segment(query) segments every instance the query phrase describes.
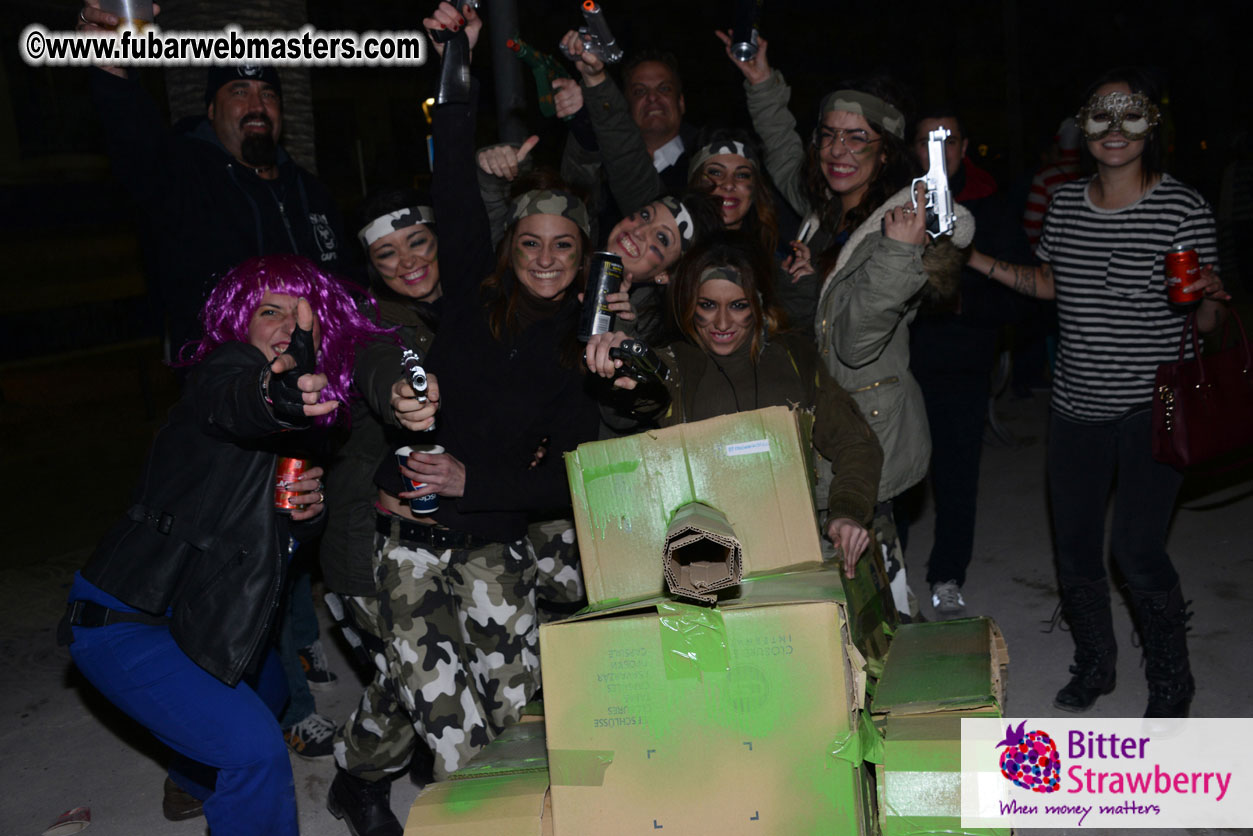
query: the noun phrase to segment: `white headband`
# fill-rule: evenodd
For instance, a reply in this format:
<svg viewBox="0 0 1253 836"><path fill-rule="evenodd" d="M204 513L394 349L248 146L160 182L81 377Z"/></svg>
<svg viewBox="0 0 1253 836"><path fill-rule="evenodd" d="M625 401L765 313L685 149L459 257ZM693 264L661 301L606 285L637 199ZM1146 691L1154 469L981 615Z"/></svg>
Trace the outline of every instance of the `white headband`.
<svg viewBox="0 0 1253 836"><path fill-rule="evenodd" d="M430 206L420 205L401 209L381 215L368 223L359 230L357 236L363 247L367 248L381 238L393 232L418 224L433 224L435 219L433 210Z"/></svg>

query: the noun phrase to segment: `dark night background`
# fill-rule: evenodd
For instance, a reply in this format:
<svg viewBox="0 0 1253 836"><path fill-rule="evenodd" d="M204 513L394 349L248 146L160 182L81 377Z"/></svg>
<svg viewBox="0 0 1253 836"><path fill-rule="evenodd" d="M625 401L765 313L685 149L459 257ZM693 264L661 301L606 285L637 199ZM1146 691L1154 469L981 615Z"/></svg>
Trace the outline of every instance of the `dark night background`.
<svg viewBox="0 0 1253 836"><path fill-rule="evenodd" d="M1220 180L1228 163L1250 159L1248 77L1241 60L1248 31L1236 24L1235 4L1074 2L1030 3L829 3L810 0L765 0L762 24L772 66L782 70L793 88L792 110L805 133L813 126L817 101L841 79L885 72L910 86L919 100L948 99L962 108L974 158L1011 194L1022 191L1061 119L1076 112L1083 89L1099 72L1126 63L1150 66L1159 74L1168 98L1169 170L1217 203ZM136 258L134 208L110 176L82 68L31 68L22 63L17 50L18 34L32 21L54 29L71 28L78 5L68 0L5 0L0 21L0 240L6 262L0 308L0 362L131 335L145 314L125 298L143 284ZM366 188L428 177L421 100L434 93L436 61L421 68L313 68L312 77L317 169L349 213ZM707 0L606 0L603 6L609 24L627 52L644 47L670 49L681 61L688 121L698 125L747 124L741 75L728 61L711 30L731 25L732 3ZM383 0L353 3L308 0L309 19L319 30L416 30L429 4ZM517 0L521 34L533 47L553 53L561 33L581 23L577 0ZM480 125L481 145L497 140L491 85L490 50L476 50L475 74L486 82ZM561 124L530 112L527 127L543 137L538 153L555 162L563 137ZM66 308L78 326L78 336L32 323L32 314ZM161 70L145 69L140 76L159 101L165 102ZM527 72L523 82L532 103L535 89ZM123 282L130 291L109 290L110 282Z"/></svg>

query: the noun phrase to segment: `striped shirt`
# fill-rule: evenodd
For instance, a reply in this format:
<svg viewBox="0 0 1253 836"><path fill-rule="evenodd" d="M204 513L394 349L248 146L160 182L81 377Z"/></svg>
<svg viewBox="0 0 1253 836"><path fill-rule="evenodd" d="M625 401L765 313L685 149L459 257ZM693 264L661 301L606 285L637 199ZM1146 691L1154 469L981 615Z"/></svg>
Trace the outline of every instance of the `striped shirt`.
<svg viewBox="0 0 1253 836"><path fill-rule="evenodd" d="M1052 407L1071 419L1093 422L1109 420L1150 404L1157 365L1176 359L1184 316L1167 305L1164 256L1177 243L1198 251L1200 265L1216 263L1216 230L1212 209L1198 192L1165 174L1161 181L1134 204L1114 210L1096 208L1087 197L1091 177L1065 184L1056 193L1047 214L1037 256L1053 268L1060 332Z"/></svg>

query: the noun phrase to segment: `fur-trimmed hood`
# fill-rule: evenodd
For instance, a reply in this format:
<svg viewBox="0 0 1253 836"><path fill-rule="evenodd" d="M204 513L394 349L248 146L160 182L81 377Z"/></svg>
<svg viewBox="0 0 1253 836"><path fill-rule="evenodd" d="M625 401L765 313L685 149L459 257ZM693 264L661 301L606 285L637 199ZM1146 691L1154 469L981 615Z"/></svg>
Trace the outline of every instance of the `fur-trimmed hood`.
<svg viewBox="0 0 1253 836"><path fill-rule="evenodd" d="M955 204L956 221L952 235L929 240L922 254L923 265L928 274L928 285L923 295L940 299L948 298L957 293L961 268L965 262L964 250L973 240L975 229L975 219L963 205ZM854 230L841 250L835 266L827 275L818 295L820 300L830 284L848 262L860 243L871 234L881 232L883 219L888 211L912 200L912 186L903 188L891 196L865 221Z"/></svg>

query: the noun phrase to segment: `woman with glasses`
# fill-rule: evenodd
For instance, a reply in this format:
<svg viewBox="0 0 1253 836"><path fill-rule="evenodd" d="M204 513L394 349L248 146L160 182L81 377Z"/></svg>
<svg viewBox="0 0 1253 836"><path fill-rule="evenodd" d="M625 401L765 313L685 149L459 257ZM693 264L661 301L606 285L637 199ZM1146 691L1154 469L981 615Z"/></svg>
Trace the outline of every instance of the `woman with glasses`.
<svg viewBox="0 0 1253 836"><path fill-rule="evenodd" d="M923 187L911 191L914 158L905 142L906 117L899 105L901 97L889 79L876 78L845 85L822 99L819 123L807 148L796 131L796 121L787 108L790 92L781 73L768 65L766 39L760 39L757 55L747 63L731 59L729 32L717 32L732 61L745 76L749 114L766 150L766 168L787 201L806 218L794 255L785 266L793 276L815 275L817 292L815 322L819 353L835 381L852 395L878 437L885 455L873 528L886 565L896 605L905 619L917 615L917 606L907 584L903 550L892 515L892 500L925 477L930 457L929 430L920 389L909 371L908 327L926 295L949 297L955 293L962 260L958 247L967 245L974 233L969 214L959 206L956 234L931 242L925 228L925 213L913 208L925 198Z"/></svg>

